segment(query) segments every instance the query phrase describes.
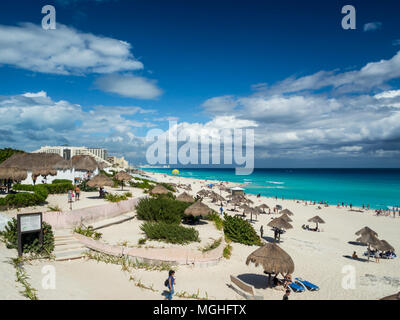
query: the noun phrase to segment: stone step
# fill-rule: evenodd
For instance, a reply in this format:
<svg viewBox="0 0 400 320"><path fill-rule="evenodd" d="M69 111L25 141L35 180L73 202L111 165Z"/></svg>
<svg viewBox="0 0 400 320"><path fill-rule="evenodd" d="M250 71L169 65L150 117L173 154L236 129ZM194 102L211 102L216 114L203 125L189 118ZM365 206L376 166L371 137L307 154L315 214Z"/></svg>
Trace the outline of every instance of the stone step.
<svg viewBox="0 0 400 320"><path fill-rule="evenodd" d="M67 251L73 249L86 249L84 248L86 247L79 242L75 242L77 243L67 244L63 245L55 246L54 252L62 252Z"/></svg>
<svg viewBox="0 0 400 320"><path fill-rule="evenodd" d="M126 213L113 218L108 219L97 222L93 224L92 223L93 229L93 230L97 230L110 226L117 224L119 224L133 219L136 217L136 213L134 212L130 212L132 213Z"/></svg>
<svg viewBox="0 0 400 320"><path fill-rule="evenodd" d="M72 237L68 239L60 239L62 240L55 239L55 245L62 245L69 244L77 242L79 242L78 240L73 237Z"/></svg>
<svg viewBox="0 0 400 320"><path fill-rule="evenodd" d="M57 261L63 261L79 259L84 257L87 250L88 249L78 249L76 250L68 250L60 252L56 252L54 253L56 262Z"/></svg>

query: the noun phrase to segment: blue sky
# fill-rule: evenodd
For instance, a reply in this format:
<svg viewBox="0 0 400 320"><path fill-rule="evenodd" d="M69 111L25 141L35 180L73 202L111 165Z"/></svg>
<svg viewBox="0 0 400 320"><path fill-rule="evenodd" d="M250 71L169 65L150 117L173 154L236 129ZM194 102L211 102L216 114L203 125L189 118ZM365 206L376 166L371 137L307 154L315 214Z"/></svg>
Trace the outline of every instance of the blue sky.
<svg viewBox="0 0 400 320"><path fill-rule="evenodd" d="M59 0L55 1L3 1L0 13L0 147L12 146L30 151L43 145L68 144L103 146L116 155L124 155L133 162L145 163L144 154L147 147L143 137L150 128L168 129L167 119L178 118L179 126L188 131L206 127L221 128L231 124L254 128L256 135L256 166L266 167L399 167L400 125L400 29L398 1L240 1L236 0L200 1ZM57 15L57 30L41 30L41 7L47 4L55 5ZM350 3L356 7L357 30L343 30L341 26L341 7Z"/></svg>

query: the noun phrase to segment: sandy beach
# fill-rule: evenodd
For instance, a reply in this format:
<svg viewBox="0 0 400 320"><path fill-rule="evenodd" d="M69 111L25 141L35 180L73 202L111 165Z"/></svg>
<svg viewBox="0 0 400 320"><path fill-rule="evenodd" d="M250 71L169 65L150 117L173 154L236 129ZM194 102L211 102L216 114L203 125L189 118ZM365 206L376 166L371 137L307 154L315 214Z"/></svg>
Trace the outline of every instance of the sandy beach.
<svg viewBox="0 0 400 320"><path fill-rule="evenodd" d="M293 277L301 277L319 286L320 290L316 292L292 293L291 300L334 299L376 299L399 292L400 286L400 267L399 258L388 260L381 259L377 264L373 258L370 262L358 261L347 258L355 251L361 258L367 247L351 244L357 237L354 233L365 226L369 226L378 233L380 239L386 240L395 248L400 248L400 238L398 234L400 219L396 217L375 216L374 210L359 212L333 206L323 207L317 210L318 205L305 205L304 202L292 200L279 200L247 194L255 206L265 203L271 208L278 204L294 213L291 217L293 228L282 235L280 245L293 259L295 266ZM122 271L120 266L82 259L64 262L35 261L25 267L32 286L37 289L39 299L165 299L161 294L165 288L163 283L167 276L167 271L148 271L141 269ZM199 294L199 297L211 299L244 299L229 287L230 275L239 276L255 287L258 293L268 300L282 299L284 291L266 288L267 278L260 266L246 265L245 260L257 247L232 243L232 255L229 260L223 258L216 266L206 267L176 266L176 293ZM111 244L116 244L126 241L126 245L135 246L143 235L140 230L140 222L136 218L124 223L101 229L103 236L102 240ZM4 283L1 293L3 299L19 299L23 298L15 288L15 270L6 261L8 256L16 256L15 250L8 250L0 243L1 265ZM206 181L147 172L148 175L160 182L165 182L190 184L193 189L187 192L194 195L208 184L216 181ZM222 235L211 222L194 227L199 230L201 243L191 243L188 247L196 250ZM259 234L260 226L264 226L264 242L273 242L273 233L267 225L276 215L260 214L252 224ZM54 265L56 272L56 290L47 290L42 288L42 268L46 265ZM105 200L93 199L97 194L82 193L81 200L73 204L74 208L101 204ZM317 214L327 223L320 225L321 233L301 229L302 224L311 224L306 221ZM355 289L345 289L342 285L348 270L355 271ZM49 204L58 205L64 210L68 210L66 195L49 197ZM145 245L161 247L172 245L148 240ZM135 197L143 195L142 189L126 188ZM207 198L203 201L219 213L219 204L214 204ZM16 215L17 211L11 211L5 214L11 217ZM135 285L135 281L144 284L147 289ZM232 206L224 206L225 213L235 214L226 210ZM108 187L108 192L122 192ZM38 207L34 209L46 211L44 207ZM185 190L178 188L177 195ZM222 197L226 196L227 192L222 192ZM26 208L27 212L33 208Z"/></svg>

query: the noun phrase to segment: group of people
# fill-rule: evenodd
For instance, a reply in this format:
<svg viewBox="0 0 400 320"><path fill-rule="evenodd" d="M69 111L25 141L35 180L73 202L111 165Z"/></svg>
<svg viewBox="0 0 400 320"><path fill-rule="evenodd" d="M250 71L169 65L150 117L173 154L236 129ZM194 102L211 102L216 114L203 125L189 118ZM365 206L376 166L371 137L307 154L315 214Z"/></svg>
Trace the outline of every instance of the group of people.
<svg viewBox="0 0 400 320"><path fill-rule="evenodd" d="M74 200L75 198L75 201L79 201L80 199L80 193L81 191L79 185L76 185L74 189L72 189L68 190L68 194L67 195L68 199L68 203L72 203Z"/></svg>

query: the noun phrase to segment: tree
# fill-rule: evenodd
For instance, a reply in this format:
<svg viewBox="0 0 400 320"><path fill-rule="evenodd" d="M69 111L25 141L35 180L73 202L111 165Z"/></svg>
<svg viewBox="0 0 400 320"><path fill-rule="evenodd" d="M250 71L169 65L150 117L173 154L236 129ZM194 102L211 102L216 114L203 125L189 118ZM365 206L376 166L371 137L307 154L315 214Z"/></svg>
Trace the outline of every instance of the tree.
<svg viewBox="0 0 400 320"><path fill-rule="evenodd" d="M5 149L0 149L0 164L7 159L13 155L13 154L18 153L24 153L24 151L20 150L18 150L10 148L3 148Z"/></svg>

